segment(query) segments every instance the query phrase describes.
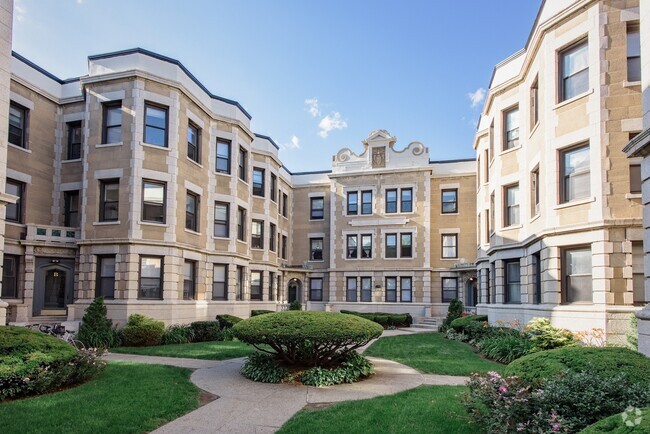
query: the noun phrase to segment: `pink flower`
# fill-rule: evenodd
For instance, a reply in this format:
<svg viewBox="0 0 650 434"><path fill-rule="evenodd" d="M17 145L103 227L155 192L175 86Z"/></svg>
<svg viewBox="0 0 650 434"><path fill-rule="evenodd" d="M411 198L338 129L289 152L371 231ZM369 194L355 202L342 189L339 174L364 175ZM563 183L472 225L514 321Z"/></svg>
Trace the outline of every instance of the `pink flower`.
<svg viewBox="0 0 650 434"><path fill-rule="evenodd" d="M560 426L558 424L554 424L552 427L553 432L554 431L558 431L560 430Z"/></svg>
<svg viewBox="0 0 650 434"><path fill-rule="evenodd" d="M503 393L507 393L508 391L508 389L504 386L500 386L498 390L499 390L499 392Z"/></svg>

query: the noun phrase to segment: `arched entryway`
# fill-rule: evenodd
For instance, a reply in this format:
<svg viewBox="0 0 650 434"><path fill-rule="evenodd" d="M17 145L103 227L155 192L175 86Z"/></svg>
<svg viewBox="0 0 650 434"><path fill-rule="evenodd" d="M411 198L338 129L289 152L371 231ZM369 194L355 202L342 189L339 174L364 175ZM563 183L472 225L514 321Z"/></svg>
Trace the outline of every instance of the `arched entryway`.
<svg viewBox="0 0 650 434"><path fill-rule="evenodd" d="M475 278L471 278L466 281L465 305L469 307L475 307L478 301L478 295L477 282Z"/></svg>
<svg viewBox="0 0 650 434"><path fill-rule="evenodd" d="M302 302L301 292L302 284L300 280L295 278L291 278L288 283L288 293L287 302L290 303L297 300L297 301Z"/></svg>

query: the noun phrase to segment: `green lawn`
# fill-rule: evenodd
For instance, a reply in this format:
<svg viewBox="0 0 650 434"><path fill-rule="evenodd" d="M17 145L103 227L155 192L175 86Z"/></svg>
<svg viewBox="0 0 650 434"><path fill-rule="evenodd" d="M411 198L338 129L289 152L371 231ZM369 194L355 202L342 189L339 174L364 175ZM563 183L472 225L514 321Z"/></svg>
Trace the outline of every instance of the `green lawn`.
<svg viewBox="0 0 650 434"><path fill-rule="evenodd" d="M59 392L13 401L0 403L0 431L4 434L14 434L45 433L51 434L104 433L143 433L148 432L198 407L200 390L189 381L191 370L166 366L141 364L122 362L110 362L98 378L82 385Z"/></svg>
<svg viewBox="0 0 650 434"><path fill-rule="evenodd" d="M442 433L449 434L470 432L478 434L482 431L474 426L469 426L469 419L465 410L461 404L461 396L467 389L461 386L423 386L393 395L366 400L340 403L324 409L312 410L302 410L287 422L278 432L279 434L354 433L389 433L393 434Z"/></svg>
<svg viewBox="0 0 650 434"><path fill-rule="evenodd" d="M213 360L222 360L249 356L256 350L247 344L237 341L216 341L212 342L203 342L184 344L163 345L148 347L123 347L111 348L109 352L116 353L122 353L152 356L174 357Z"/></svg>
<svg viewBox="0 0 650 434"><path fill-rule="evenodd" d="M473 372L502 371L505 365L484 359L467 344L456 341L446 339L442 333L424 333L380 338L365 351L364 355L388 359L396 361L412 367L424 373L467 376Z"/></svg>

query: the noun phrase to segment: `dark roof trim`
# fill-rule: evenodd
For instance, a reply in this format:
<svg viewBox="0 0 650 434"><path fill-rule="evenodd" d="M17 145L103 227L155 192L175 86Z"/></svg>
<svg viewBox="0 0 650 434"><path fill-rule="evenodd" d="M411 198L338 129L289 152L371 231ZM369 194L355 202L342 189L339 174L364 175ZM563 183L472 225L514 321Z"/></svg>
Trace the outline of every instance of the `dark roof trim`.
<svg viewBox="0 0 650 434"><path fill-rule="evenodd" d="M303 175L323 174L327 174L332 173L332 170L322 170L318 171L309 171L292 173L292 175L298 176Z"/></svg>
<svg viewBox="0 0 650 434"><path fill-rule="evenodd" d="M272 138L268 136L256 133L255 132L255 136L261 139L264 139L269 141L276 149L280 150L279 146L278 146Z"/></svg>
<svg viewBox="0 0 650 434"><path fill-rule="evenodd" d="M467 162L472 162L477 161L473 158L469 158L465 159L461 159L445 160L439 160L435 161L431 160L430 159L429 164L441 164L448 163Z"/></svg>
<svg viewBox="0 0 650 434"><path fill-rule="evenodd" d="M53 80L60 84L65 84L77 81L79 81L79 77L67 79L63 80L34 63L18 53L12 50L11 54L15 58L24 63L28 66L34 69L40 73Z"/></svg>
<svg viewBox="0 0 650 434"><path fill-rule="evenodd" d="M125 56L135 54L143 54L153 58L173 64L177 66L198 86L212 98L235 106L242 111L249 120L253 117L243 108L239 102L216 95L212 93L178 60L144 49L138 47L136 48L88 56L88 61L99 60L114 57Z"/></svg>

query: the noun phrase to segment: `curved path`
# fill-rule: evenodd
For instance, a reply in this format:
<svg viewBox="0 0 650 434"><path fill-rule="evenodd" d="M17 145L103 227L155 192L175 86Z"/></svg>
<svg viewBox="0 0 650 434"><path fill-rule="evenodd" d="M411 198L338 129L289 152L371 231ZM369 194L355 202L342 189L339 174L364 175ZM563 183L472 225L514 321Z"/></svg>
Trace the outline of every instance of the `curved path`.
<svg viewBox="0 0 650 434"><path fill-rule="evenodd" d="M124 360L145 363L169 365L196 369L190 380L200 388L215 395L219 398L159 428L155 433L273 433L297 412L307 405L313 405L344 401L365 399L396 393L422 385L464 385L468 378L462 377L422 374L414 369L396 362L377 358L370 358L375 366L375 375L361 382L320 388L298 385L257 383L246 379L239 374L244 358L216 361L178 358L141 356L124 354L106 354L105 360Z"/></svg>

